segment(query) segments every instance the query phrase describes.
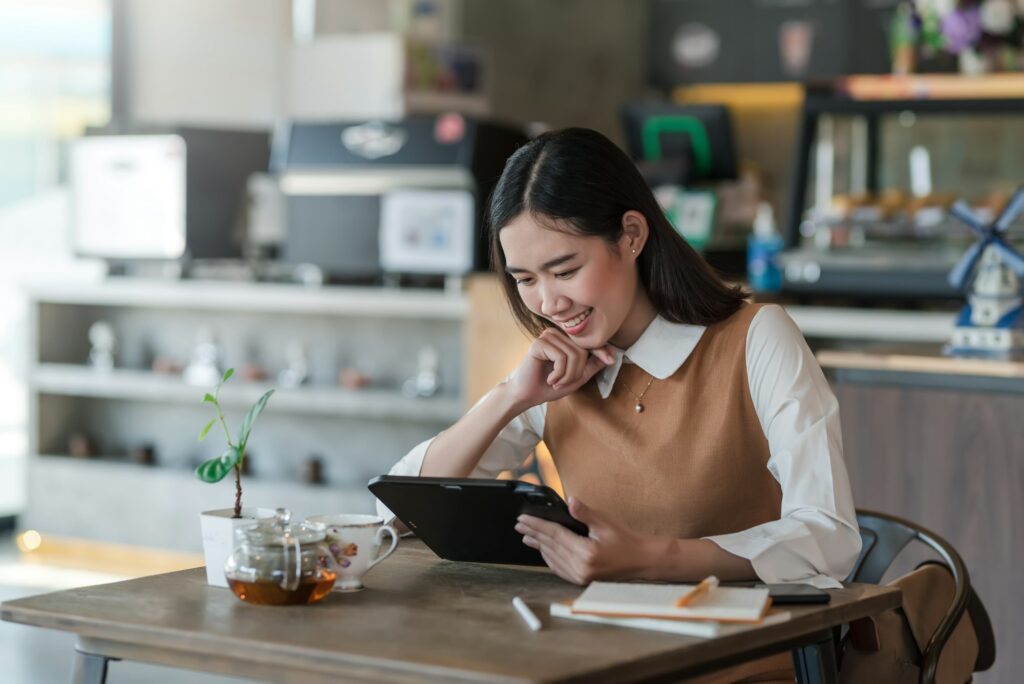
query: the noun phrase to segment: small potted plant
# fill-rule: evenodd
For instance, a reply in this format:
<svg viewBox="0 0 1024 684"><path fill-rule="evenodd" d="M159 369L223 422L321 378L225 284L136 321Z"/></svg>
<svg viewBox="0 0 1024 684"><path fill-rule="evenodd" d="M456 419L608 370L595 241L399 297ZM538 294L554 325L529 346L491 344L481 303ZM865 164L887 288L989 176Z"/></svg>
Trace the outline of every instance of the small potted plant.
<svg viewBox="0 0 1024 684"><path fill-rule="evenodd" d="M273 517L274 510L261 508L251 509L242 507L242 495L241 478L248 440L255 421L265 407L274 390L267 391L251 406L242 422L237 437L233 438L226 421L219 400L219 392L222 386L235 372L228 368L212 393L206 393L202 399L203 403L211 403L217 415L204 426L198 440L204 440L215 424L220 422L225 435L227 448L222 454L199 465L195 473L203 482L215 483L221 481L233 470L235 475L235 502L233 508L206 511L200 514L208 585L227 587L224 567L233 547L235 530L257 519Z"/></svg>

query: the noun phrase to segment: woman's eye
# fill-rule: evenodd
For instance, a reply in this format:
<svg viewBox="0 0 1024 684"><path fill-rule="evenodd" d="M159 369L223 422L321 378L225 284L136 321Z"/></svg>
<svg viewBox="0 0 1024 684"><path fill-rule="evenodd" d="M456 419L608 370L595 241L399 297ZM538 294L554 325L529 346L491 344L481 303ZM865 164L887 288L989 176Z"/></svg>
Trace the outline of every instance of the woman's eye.
<svg viewBox="0 0 1024 684"><path fill-rule="evenodd" d="M532 278L521 278L519 279L515 279L515 282L517 286L521 286L530 284L531 281L532 283Z"/></svg>
<svg viewBox="0 0 1024 684"><path fill-rule="evenodd" d="M556 277L564 279L570 277L580 269L578 267L564 272L554 274Z"/></svg>

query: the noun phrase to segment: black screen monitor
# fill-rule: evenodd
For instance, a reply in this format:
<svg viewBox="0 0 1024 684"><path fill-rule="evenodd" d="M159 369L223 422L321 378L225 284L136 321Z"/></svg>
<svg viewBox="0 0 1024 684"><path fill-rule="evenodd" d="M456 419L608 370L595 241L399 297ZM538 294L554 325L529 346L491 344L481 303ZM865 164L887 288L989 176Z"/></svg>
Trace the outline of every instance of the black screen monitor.
<svg viewBox="0 0 1024 684"><path fill-rule="evenodd" d="M651 185L671 184L686 186L702 180L730 180L736 178L736 157L733 144L731 118L727 107L719 105L679 105L664 103L629 103L623 107L622 114L629 151Z"/></svg>

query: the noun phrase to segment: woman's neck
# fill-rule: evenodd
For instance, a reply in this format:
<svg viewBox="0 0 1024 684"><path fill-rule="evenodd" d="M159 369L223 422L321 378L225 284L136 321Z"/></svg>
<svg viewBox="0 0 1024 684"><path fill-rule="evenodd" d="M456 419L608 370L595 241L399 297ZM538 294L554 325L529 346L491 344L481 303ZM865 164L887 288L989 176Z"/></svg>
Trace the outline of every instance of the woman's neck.
<svg viewBox="0 0 1024 684"><path fill-rule="evenodd" d="M629 313L618 330L608 342L619 349L625 350L632 346L646 330L658 313L644 291L639 288L637 298Z"/></svg>

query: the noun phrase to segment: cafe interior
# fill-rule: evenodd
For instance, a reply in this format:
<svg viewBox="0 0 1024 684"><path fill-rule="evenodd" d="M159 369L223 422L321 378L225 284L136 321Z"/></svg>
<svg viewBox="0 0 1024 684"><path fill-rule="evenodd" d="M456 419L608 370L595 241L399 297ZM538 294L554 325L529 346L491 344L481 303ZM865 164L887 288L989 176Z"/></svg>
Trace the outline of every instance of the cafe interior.
<svg viewBox="0 0 1024 684"><path fill-rule="evenodd" d="M1024 554L1016 532L1024 517L1024 7L1018 0L219 0L0 0L0 602L0 680L5 682L518 681L740 681L721 672L758 658L792 652L792 666L779 681L1019 682L1024 660L1024 592L1016 585ZM826 605L788 605L770 592L756 624L677 619L677 634L660 625L586 624L554 614L582 590L542 568L477 562L450 549L475 504L456 484L423 505L442 532L401 535L376 516L377 492L367 486L415 446L449 427L516 368L533 339L516 325L488 251L485 206L509 155L542 133L571 127L596 129L630 155L675 230L728 282L742 285L752 302L779 306L795 322L839 403L844 462L862 541L861 556ZM354 550L360 525L372 532L357 544L389 559L375 570L352 556L314 590L312 606L260 607L255 588L243 597L232 571L276 559L322 573L324 543ZM555 509L567 495L551 453L542 441L518 469L500 472L494 496L536 496ZM923 594L901 581L924 567L940 576ZM699 592L756 591L701 584Z"/></svg>

